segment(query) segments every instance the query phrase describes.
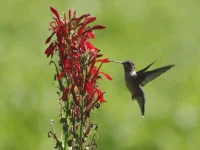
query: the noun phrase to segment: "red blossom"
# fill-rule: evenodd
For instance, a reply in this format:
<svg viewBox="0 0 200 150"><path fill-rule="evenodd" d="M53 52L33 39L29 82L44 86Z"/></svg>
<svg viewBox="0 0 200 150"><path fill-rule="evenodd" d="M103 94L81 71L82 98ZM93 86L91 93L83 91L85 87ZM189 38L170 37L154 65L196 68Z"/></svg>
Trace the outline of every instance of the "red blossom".
<svg viewBox="0 0 200 150"><path fill-rule="evenodd" d="M78 18L79 22L80 21L85 18L91 15L89 14L85 14Z"/></svg>
<svg viewBox="0 0 200 150"><path fill-rule="evenodd" d="M47 56L48 57L51 55L53 57L54 52L56 44L55 46L55 43L52 42L46 50L45 53Z"/></svg>
<svg viewBox="0 0 200 150"><path fill-rule="evenodd" d="M107 27L101 25L97 25L93 27L89 30L103 29Z"/></svg>
<svg viewBox="0 0 200 150"><path fill-rule="evenodd" d="M54 31L51 35L51 36L48 37L45 43L45 44L49 43L51 39L55 33Z"/></svg>
<svg viewBox="0 0 200 150"><path fill-rule="evenodd" d="M91 18L87 18L84 22L84 24L88 24L95 21L96 19L96 17L89 17Z"/></svg>
<svg viewBox="0 0 200 150"><path fill-rule="evenodd" d="M79 37L84 31L85 31L86 27L85 25L84 25L80 27L77 33Z"/></svg>
<svg viewBox="0 0 200 150"><path fill-rule="evenodd" d="M60 18L57 10L52 7L50 7L50 9L53 13L58 19Z"/></svg>
<svg viewBox="0 0 200 150"><path fill-rule="evenodd" d="M59 21L60 22L61 21L60 18L58 11L52 7L50 7L50 9L52 12L56 17Z"/></svg>
<svg viewBox="0 0 200 150"><path fill-rule="evenodd" d="M62 101L67 101L68 97L68 95L69 87L67 87L63 92L63 94L61 98L60 99L64 100Z"/></svg>
<svg viewBox="0 0 200 150"><path fill-rule="evenodd" d="M104 75L108 80L112 80L112 77L106 73L102 72L98 72Z"/></svg>
<svg viewBox="0 0 200 150"><path fill-rule="evenodd" d="M93 31L88 31L87 34L89 38L94 39L95 37L95 35Z"/></svg>
<svg viewBox="0 0 200 150"><path fill-rule="evenodd" d="M85 45L86 50L89 50L93 52L96 51L98 51L98 49L92 45L88 40L87 42L86 40Z"/></svg>
<svg viewBox="0 0 200 150"><path fill-rule="evenodd" d="M111 61L107 58L103 58L105 59L99 59L95 61L98 62L109 63Z"/></svg>
<svg viewBox="0 0 200 150"><path fill-rule="evenodd" d="M58 80L61 80L62 78L66 73L64 70L63 72L60 72L62 73L58 75Z"/></svg>
<svg viewBox="0 0 200 150"><path fill-rule="evenodd" d="M104 98L104 97L103 93L104 94L99 88L97 91L97 96L98 94L97 100L101 102L106 102Z"/></svg>
<svg viewBox="0 0 200 150"><path fill-rule="evenodd" d="M69 13L69 20L72 20L73 14L73 8L70 8Z"/></svg>

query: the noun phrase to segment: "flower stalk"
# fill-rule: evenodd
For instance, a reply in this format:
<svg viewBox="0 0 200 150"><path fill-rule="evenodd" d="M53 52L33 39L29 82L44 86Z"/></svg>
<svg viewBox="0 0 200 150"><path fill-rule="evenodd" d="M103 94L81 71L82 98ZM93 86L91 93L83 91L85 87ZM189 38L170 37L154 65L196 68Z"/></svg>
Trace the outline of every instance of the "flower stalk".
<svg viewBox="0 0 200 150"><path fill-rule="evenodd" d="M57 61L51 60L49 64L54 64L56 70L55 77L55 81L57 82L60 110L60 118L59 118L62 129L61 136L58 136L51 122L52 128L48 135L54 138L56 142L55 148L59 150L66 150L70 148L73 150L81 150L85 149L94 150L98 147L96 143L98 124L93 124L90 117L92 111L99 108L102 103L106 102L104 98L104 94L98 85L98 83L102 75L109 80L113 79L107 74L101 71L102 65L110 62L109 58L102 58L103 54L99 53L102 52L90 42L91 39L95 39L95 35L94 31L103 29L106 27L101 25L89 26L89 24L95 21L97 17L93 17L89 14L84 14L78 18L76 15L76 11L70 8L68 19L65 13L63 19L56 9L52 7L49 8L53 14L53 20L50 24L51 35L47 39L45 44L49 43L49 45L45 52L46 55L52 59L57 54L58 58Z"/></svg>

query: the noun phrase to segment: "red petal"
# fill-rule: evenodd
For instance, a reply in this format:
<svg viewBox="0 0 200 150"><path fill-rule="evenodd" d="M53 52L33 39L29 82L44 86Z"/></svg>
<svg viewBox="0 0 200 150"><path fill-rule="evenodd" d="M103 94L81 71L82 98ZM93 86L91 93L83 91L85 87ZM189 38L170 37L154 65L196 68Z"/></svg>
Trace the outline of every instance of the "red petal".
<svg viewBox="0 0 200 150"><path fill-rule="evenodd" d="M45 43L45 44L49 43L51 39L55 33L54 31L51 35L51 36L48 37Z"/></svg>
<svg viewBox="0 0 200 150"><path fill-rule="evenodd" d="M84 24L88 24L96 20L96 17L89 17L91 18L87 18L84 22Z"/></svg>
<svg viewBox="0 0 200 150"><path fill-rule="evenodd" d="M104 93L99 89L97 89L97 92L98 96L97 100L101 102L106 102L104 98L104 94L103 96Z"/></svg>
<svg viewBox="0 0 200 150"><path fill-rule="evenodd" d="M77 105L78 100L77 102L77 97L74 90L75 87L74 84L70 90L73 98L73 100Z"/></svg>
<svg viewBox="0 0 200 150"><path fill-rule="evenodd" d="M61 98L60 99L64 100L62 101L67 101L68 97L68 95L69 87L67 87L63 92L63 94Z"/></svg>
<svg viewBox="0 0 200 150"><path fill-rule="evenodd" d="M88 32L87 33L88 37L92 39L96 38L95 37L95 36L94 32L90 31Z"/></svg>
<svg viewBox="0 0 200 150"><path fill-rule="evenodd" d="M80 21L84 18L90 16L90 14L85 14L80 17L77 19Z"/></svg>
<svg viewBox="0 0 200 150"><path fill-rule="evenodd" d="M77 33L79 35L81 35L85 30L86 26L84 25L82 25L79 29Z"/></svg>
<svg viewBox="0 0 200 150"><path fill-rule="evenodd" d="M56 21L52 21L51 23L50 21L51 30L53 30L54 31L56 27L55 28Z"/></svg>
<svg viewBox="0 0 200 150"><path fill-rule="evenodd" d="M71 20L73 16L73 8L70 8L69 13L69 20Z"/></svg>
<svg viewBox="0 0 200 150"><path fill-rule="evenodd" d="M86 49L88 49L92 51L97 50L99 50L97 48L92 45L89 41L88 41L85 42Z"/></svg>
<svg viewBox="0 0 200 150"><path fill-rule="evenodd" d="M102 54L98 54L97 53L96 58L101 57L104 55Z"/></svg>
<svg viewBox="0 0 200 150"><path fill-rule="evenodd" d="M98 72L99 70L95 68L92 68L92 72L91 70L92 74L94 74L94 75L98 74Z"/></svg>
<svg viewBox="0 0 200 150"><path fill-rule="evenodd" d="M74 11L74 16L72 17L76 18L76 11Z"/></svg>
<svg viewBox="0 0 200 150"><path fill-rule="evenodd" d="M70 59L66 59L64 62L64 66L66 70L67 69L71 68Z"/></svg>
<svg viewBox="0 0 200 150"><path fill-rule="evenodd" d="M110 62L109 58L105 58L103 59L99 59L95 61L98 62L109 63Z"/></svg>
<svg viewBox="0 0 200 150"><path fill-rule="evenodd" d="M50 9L52 12L57 18L57 19L61 19L60 18L58 11L52 7L50 7Z"/></svg>
<svg viewBox="0 0 200 150"><path fill-rule="evenodd" d="M51 54L53 57L54 51L55 46L54 43L51 43L47 49L46 49L45 53L47 56L48 58Z"/></svg>
<svg viewBox="0 0 200 150"><path fill-rule="evenodd" d="M105 98L104 100L104 95L102 95L99 100L99 101L103 103L104 102L106 102Z"/></svg>
<svg viewBox="0 0 200 150"><path fill-rule="evenodd" d="M57 36L60 32L62 28L60 27L62 26L58 26L56 30L56 32Z"/></svg>
<svg viewBox="0 0 200 150"><path fill-rule="evenodd" d="M103 72L98 72L104 75L108 80L112 80L112 77L109 75Z"/></svg>
<svg viewBox="0 0 200 150"><path fill-rule="evenodd" d="M67 21L65 12L64 14L64 23L66 26Z"/></svg>
<svg viewBox="0 0 200 150"><path fill-rule="evenodd" d="M62 73L58 75L58 80L61 80L63 76L64 76L66 72L65 71L63 72Z"/></svg>
<svg viewBox="0 0 200 150"><path fill-rule="evenodd" d="M89 97L88 100L88 105L87 103L88 107L92 102L94 99L94 97L97 91L97 89L93 88L91 88L93 89L88 92Z"/></svg>
<svg viewBox="0 0 200 150"><path fill-rule="evenodd" d="M101 25L97 25L93 27L89 30L103 29L106 28L105 26Z"/></svg>

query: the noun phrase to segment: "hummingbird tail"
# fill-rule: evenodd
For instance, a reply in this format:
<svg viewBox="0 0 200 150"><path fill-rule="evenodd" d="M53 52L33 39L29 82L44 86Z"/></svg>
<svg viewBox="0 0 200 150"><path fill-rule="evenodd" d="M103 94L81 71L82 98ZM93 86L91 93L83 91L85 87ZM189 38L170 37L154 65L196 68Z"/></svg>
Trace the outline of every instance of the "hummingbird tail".
<svg viewBox="0 0 200 150"><path fill-rule="evenodd" d="M143 117L145 113L145 99L144 95L143 95L136 97L136 99L139 105L141 112L141 113Z"/></svg>
<svg viewBox="0 0 200 150"><path fill-rule="evenodd" d="M143 108L141 108L142 117L144 117L145 111L145 109Z"/></svg>

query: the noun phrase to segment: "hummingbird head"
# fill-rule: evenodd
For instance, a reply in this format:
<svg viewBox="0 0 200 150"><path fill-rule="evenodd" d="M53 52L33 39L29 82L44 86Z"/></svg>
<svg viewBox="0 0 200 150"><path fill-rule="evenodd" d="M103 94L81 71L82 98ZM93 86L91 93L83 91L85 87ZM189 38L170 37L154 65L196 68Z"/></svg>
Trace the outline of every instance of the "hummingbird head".
<svg viewBox="0 0 200 150"><path fill-rule="evenodd" d="M135 66L133 62L129 60L121 62L119 61L110 61L112 62L119 63L123 65L124 67L125 72L129 73L130 72L135 70Z"/></svg>
<svg viewBox="0 0 200 150"><path fill-rule="evenodd" d="M121 63L124 67L125 72L130 72L135 70L135 66L133 62L129 60L125 61Z"/></svg>

